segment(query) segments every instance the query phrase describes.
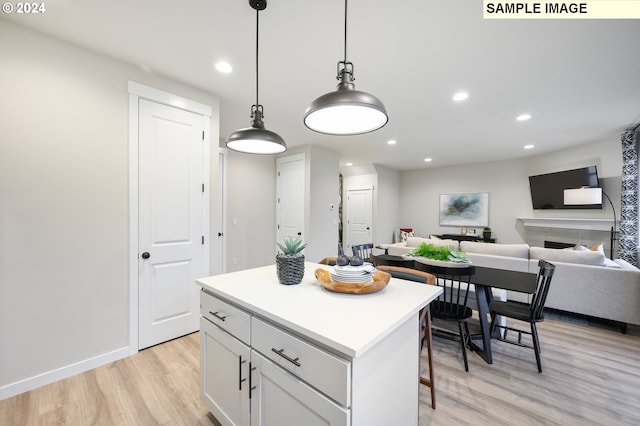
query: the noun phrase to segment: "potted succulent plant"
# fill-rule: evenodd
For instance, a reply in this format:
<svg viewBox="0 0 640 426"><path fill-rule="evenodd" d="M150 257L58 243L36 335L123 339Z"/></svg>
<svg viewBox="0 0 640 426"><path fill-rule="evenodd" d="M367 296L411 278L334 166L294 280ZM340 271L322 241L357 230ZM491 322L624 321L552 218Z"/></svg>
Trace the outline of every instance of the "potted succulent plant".
<svg viewBox="0 0 640 426"><path fill-rule="evenodd" d="M484 241L489 241L491 237L491 229L489 226L485 226L483 229L483 237Z"/></svg>
<svg viewBox="0 0 640 426"><path fill-rule="evenodd" d="M302 251L308 244L303 244L301 238L285 237L282 243L276 243L282 252L276 255L276 266L279 282L284 285L295 285L301 282L304 275L304 266L305 258Z"/></svg>

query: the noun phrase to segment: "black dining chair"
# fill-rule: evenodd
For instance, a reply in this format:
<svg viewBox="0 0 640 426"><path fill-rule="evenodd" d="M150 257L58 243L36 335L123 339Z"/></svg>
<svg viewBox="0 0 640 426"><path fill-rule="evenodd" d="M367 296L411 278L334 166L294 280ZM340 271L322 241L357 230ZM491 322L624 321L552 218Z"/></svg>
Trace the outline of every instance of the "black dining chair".
<svg viewBox="0 0 640 426"><path fill-rule="evenodd" d="M425 378L420 375L420 383L429 387L431 392L431 400L432 408L436 409L434 374L432 356L431 329L431 318L429 306L429 305L419 311L418 319L420 328L419 341L419 351L421 352L426 341L427 347L429 378ZM410 281L418 282L433 285L436 283L436 278L434 275L414 269L389 265L380 265L375 267L379 270L387 272L393 277Z"/></svg>
<svg viewBox="0 0 640 426"><path fill-rule="evenodd" d="M532 295L530 304L510 301L499 301L495 300L491 302L489 309L492 319L490 328L492 335L496 328L500 328L504 330L504 335L496 339L504 342L534 349L538 370L542 374L541 354L540 345L536 324L544 320L544 308L550 285L556 266L541 259L538 263L539 270L537 276L536 291ZM496 320L498 315L529 323L531 332L524 330L507 326L499 325ZM522 342L522 334L526 334L531 335L532 346ZM517 340L508 339L507 335L508 331L514 331L518 333Z"/></svg>
<svg viewBox="0 0 640 426"><path fill-rule="evenodd" d="M373 243L364 243L366 244L354 245L352 246L353 256L359 255L365 262L371 262L371 258L374 246Z"/></svg>
<svg viewBox="0 0 640 426"><path fill-rule="evenodd" d="M435 275L437 279L436 285L443 287L443 293L431 303L430 309L432 317L442 321L457 324L458 332L442 327L432 327L433 335L459 340L462 352L465 370L469 371L467 354L466 350L467 346L473 351L468 324L473 312L471 308L467 306L468 301L471 278L475 272L475 266L471 265L449 266L443 266L424 263L419 261L415 261L414 267L425 272Z"/></svg>

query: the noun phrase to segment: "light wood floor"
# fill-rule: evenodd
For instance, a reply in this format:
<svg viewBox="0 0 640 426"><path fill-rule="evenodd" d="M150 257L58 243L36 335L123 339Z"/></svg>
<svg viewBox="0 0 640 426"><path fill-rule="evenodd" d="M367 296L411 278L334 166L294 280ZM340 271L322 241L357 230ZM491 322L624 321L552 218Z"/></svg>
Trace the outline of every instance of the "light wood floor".
<svg viewBox="0 0 640 426"><path fill-rule="evenodd" d="M420 400L420 425L460 425L464 424L519 425L640 425L640 327L631 327L626 335L614 329L599 325L589 325L579 321L549 317L539 327L543 349L543 375L537 372L533 351L494 341L494 364L488 365L473 353L469 354L470 373L465 373L457 343L434 337L434 369L436 374L437 410L431 410L429 389L421 385ZM136 355L0 402L0 425L218 425L199 398L199 334L195 333L140 352Z"/></svg>

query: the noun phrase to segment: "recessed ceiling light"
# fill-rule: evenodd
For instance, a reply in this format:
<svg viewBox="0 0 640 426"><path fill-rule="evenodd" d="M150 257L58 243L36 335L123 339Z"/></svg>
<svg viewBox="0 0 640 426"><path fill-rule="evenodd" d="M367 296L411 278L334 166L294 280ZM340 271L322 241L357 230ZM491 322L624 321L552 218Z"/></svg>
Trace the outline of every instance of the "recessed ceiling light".
<svg viewBox="0 0 640 426"><path fill-rule="evenodd" d="M525 149L532 149L536 146L532 144L527 144L529 145L525 145L524 148Z"/></svg>
<svg viewBox="0 0 640 426"><path fill-rule="evenodd" d="M531 115L529 114L522 114L517 117L516 118L517 121L525 121L530 119L531 117Z"/></svg>
<svg viewBox="0 0 640 426"><path fill-rule="evenodd" d="M222 73L231 73L233 70L232 66L229 63L222 61L215 63L215 66L216 70Z"/></svg>
<svg viewBox="0 0 640 426"><path fill-rule="evenodd" d="M396 140L392 139L390 140L388 140L387 143L389 145L394 145L398 142Z"/></svg>
<svg viewBox="0 0 640 426"><path fill-rule="evenodd" d="M452 98L453 100L458 102L461 101L465 100L468 98L469 94L465 92L457 92Z"/></svg>
<svg viewBox="0 0 640 426"><path fill-rule="evenodd" d="M425 157L424 162L431 162L432 160L432 158L426 158Z"/></svg>
<svg viewBox="0 0 640 426"><path fill-rule="evenodd" d="M353 163L349 162L345 164L347 165L345 166L351 167L349 166L353 166Z"/></svg>

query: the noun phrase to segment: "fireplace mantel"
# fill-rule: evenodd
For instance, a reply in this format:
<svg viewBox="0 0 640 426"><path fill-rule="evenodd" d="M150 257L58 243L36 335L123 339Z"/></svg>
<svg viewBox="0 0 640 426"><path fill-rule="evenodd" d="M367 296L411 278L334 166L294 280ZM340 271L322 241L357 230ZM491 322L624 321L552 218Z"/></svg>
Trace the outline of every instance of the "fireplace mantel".
<svg viewBox="0 0 640 426"><path fill-rule="evenodd" d="M516 218L523 223L525 227L538 227L551 228L574 229L587 230L606 231L610 231L613 224L613 219L586 219L564 218Z"/></svg>

